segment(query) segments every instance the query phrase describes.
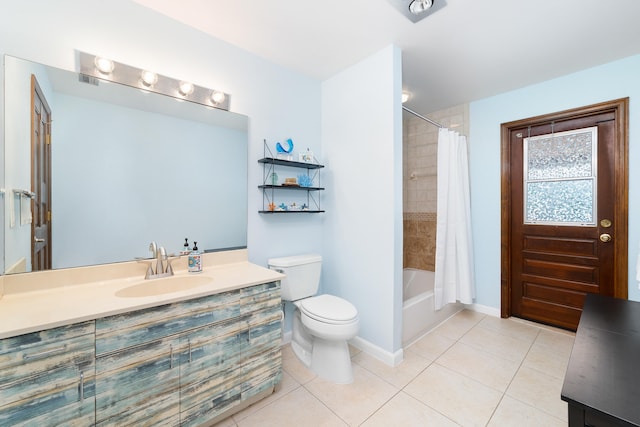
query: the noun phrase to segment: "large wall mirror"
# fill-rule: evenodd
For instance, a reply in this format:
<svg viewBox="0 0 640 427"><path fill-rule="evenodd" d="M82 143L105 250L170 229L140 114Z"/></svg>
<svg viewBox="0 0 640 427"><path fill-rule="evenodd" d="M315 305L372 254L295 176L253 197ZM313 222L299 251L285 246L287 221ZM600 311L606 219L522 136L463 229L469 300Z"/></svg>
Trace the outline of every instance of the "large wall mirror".
<svg viewBox="0 0 640 427"><path fill-rule="evenodd" d="M187 237L192 245L197 240L199 249L211 251L247 247L247 184L248 118L244 116L106 81L83 82L77 74L5 55L4 59L5 73L5 274L39 270L38 247L46 246L50 253L50 264L46 268L67 268L132 260L136 257L151 257L147 249L151 240L171 252L178 252ZM34 198L37 193L45 194L50 184L50 199ZM51 218L43 224L38 220L43 217Z"/></svg>

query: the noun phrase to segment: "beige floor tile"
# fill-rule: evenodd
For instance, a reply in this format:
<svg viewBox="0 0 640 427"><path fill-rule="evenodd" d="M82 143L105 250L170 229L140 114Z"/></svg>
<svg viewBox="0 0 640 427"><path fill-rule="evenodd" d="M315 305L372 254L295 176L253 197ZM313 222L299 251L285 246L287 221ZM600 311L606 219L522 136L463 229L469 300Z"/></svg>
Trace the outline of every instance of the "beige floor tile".
<svg viewBox="0 0 640 427"><path fill-rule="evenodd" d="M534 340L527 340L516 338L482 327L475 327L462 337L459 341L493 355L509 360L520 363L525 357Z"/></svg>
<svg viewBox="0 0 640 427"><path fill-rule="evenodd" d="M490 316L486 316L482 321L478 323L478 326L492 330L501 334L531 342L536 338L541 329L538 327L526 323L515 321L511 318L505 319Z"/></svg>
<svg viewBox="0 0 640 427"><path fill-rule="evenodd" d="M435 363L430 366L405 388L405 392L454 421L465 426L485 426L501 399L501 393L474 380Z"/></svg>
<svg viewBox="0 0 640 427"><path fill-rule="evenodd" d="M300 387L291 392L284 398L275 401L261 410L241 420L237 423L238 427L283 427L287 426L304 427L343 427L347 425L344 422L303 387Z"/></svg>
<svg viewBox="0 0 640 427"><path fill-rule="evenodd" d="M363 352L362 351L362 350L350 344L348 345L350 356L351 357L353 357Z"/></svg>
<svg viewBox="0 0 640 427"><path fill-rule="evenodd" d="M441 427L454 427L458 425L441 414L410 396L403 392L395 396L379 410L363 423L361 427L388 427L392 426L413 427L422 427L426 426Z"/></svg>
<svg viewBox="0 0 640 427"><path fill-rule="evenodd" d="M434 329L435 332L448 338L453 340L457 340L482 320L486 315L468 310L462 310Z"/></svg>
<svg viewBox="0 0 640 427"><path fill-rule="evenodd" d="M534 343L523 362L522 366L530 368L556 377L560 379L564 379L569 358L569 356L565 354L557 353L547 346Z"/></svg>
<svg viewBox="0 0 640 427"><path fill-rule="evenodd" d="M228 418L221 421L215 424L215 427L236 427L237 425L233 419L233 417L228 417Z"/></svg>
<svg viewBox="0 0 640 427"><path fill-rule="evenodd" d="M359 425L376 411L394 395L400 390L355 363L353 368L354 380L353 384L335 384L318 377L305 385L305 388L349 425Z"/></svg>
<svg viewBox="0 0 640 427"><path fill-rule="evenodd" d="M566 426L566 422L551 416L537 409L508 396L504 396L501 402L487 426L492 427L562 427Z"/></svg>
<svg viewBox="0 0 640 427"><path fill-rule="evenodd" d="M558 378L527 367L521 367L506 392L507 395L512 397L549 414L566 422L567 420L567 404L560 399L563 379Z"/></svg>
<svg viewBox="0 0 640 427"><path fill-rule="evenodd" d="M404 352L404 360L398 366L394 367L388 365L371 356L364 352L360 353L351 360L356 363L371 372L400 389L405 386L411 381L430 364L430 361L410 351Z"/></svg>
<svg viewBox="0 0 640 427"><path fill-rule="evenodd" d="M493 388L501 392L506 390L517 371L520 365L519 363L501 358L465 344L461 343L456 343L435 362L459 373L469 377L485 385Z"/></svg>
<svg viewBox="0 0 640 427"><path fill-rule="evenodd" d="M431 362L435 360L456 342L454 340L440 334L436 331L432 331L406 349L405 354L408 352L412 352Z"/></svg>
<svg viewBox="0 0 640 427"><path fill-rule="evenodd" d="M569 358L573 345L575 339L575 335L567 332L561 332L545 330L542 330L536 339L534 344L538 346L543 346L549 349L555 354Z"/></svg>
<svg viewBox="0 0 640 427"><path fill-rule="evenodd" d="M287 372L283 371L281 382L276 386L276 390L273 394L246 408L233 416L234 421L238 422L256 412L275 401L287 395L292 391L301 385L290 376Z"/></svg>
<svg viewBox="0 0 640 427"><path fill-rule="evenodd" d="M317 377L316 375L303 364L297 357L289 345L283 347L282 352L282 358L283 370L289 374L296 381L300 384L305 384Z"/></svg>

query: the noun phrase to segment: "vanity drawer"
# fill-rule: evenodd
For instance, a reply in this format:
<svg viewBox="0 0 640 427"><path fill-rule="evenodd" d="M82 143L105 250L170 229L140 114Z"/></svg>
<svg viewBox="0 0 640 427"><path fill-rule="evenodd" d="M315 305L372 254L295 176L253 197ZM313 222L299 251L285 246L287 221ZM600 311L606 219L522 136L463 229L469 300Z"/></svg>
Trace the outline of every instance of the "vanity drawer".
<svg viewBox="0 0 640 427"><path fill-rule="evenodd" d="M240 291L231 291L192 300L111 316L96 320L96 355L99 356L128 347L142 344L202 326L240 316Z"/></svg>
<svg viewBox="0 0 640 427"><path fill-rule="evenodd" d="M248 288L242 289L241 298L241 314L245 315L260 310L268 308L276 307L280 310L281 299L280 286L280 281L253 286Z"/></svg>

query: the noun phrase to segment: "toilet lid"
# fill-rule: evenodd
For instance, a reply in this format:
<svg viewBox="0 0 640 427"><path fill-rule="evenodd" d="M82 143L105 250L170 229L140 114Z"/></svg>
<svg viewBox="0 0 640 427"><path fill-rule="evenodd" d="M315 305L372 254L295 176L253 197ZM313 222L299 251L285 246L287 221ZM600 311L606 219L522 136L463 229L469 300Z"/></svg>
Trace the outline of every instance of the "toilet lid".
<svg viewBox="0 0 640 427"><path fill-rule="evenodd" d="M348 322L357 318L357 309L349 302L341 298L327 294L305 299L300 302L299 307L302 312L311 317L317 320L329 323L342 322Z"/></svg>

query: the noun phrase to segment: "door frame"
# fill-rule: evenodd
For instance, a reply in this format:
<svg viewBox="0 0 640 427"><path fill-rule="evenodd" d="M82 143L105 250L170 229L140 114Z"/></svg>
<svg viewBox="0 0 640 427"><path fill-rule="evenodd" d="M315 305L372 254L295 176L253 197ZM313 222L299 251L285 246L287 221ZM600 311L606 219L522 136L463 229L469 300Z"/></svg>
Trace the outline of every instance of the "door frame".
<svg viewBox="0 0 640 427"><path fill-rule="evenodd" d="M32 215L31 230L31 265L32 271L38 271L52 269L52 243L51 210L52 189L51 184L51 129L52 113L51 108L37 80L36 76L31 74L31 112L30 116L31 122L30 148L31 154L30 164L31 174L31 191L36 195L31 201L31 211ZM44 215L47 228L46 233L46 248L44 266L38 264L38 269L34 269L36 254L36 226L38 222L35 213L35 203L41 203L43 189L47 194L47 211ZM36 153L35 129L36 107L36 97L41 103L42 110L39 117L47 117L47 122L40 121L40 137L44 146L43 151L47 151L45 170L47 175L47 184L45 189L41 188L40 183L37 179L43 171L42 170L36 171L34 163L34 159L38 157Z"/></svg>
<svg viewBox="0 0 640 427"><path fill-rule="evenodd" d="M615 266L614 267L614 297L628 299L628 121L629 97L596 104L501 124L501 318L511 317L511 293L512 289L511 270L511 241L512 237L511 222L511 193L512 189L510 178L511 169L510 160L511 153L510 134L513 129L531 126L532 127L552 122L583 117L606 112L613 112L615 116L615 129L616 137L614 149L614 161L615 175L614 180L616 205L613 220L616 225L613 237Z"/></svg>

